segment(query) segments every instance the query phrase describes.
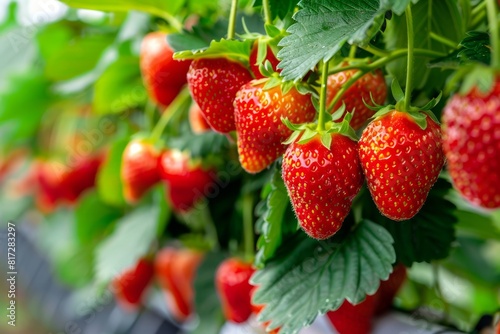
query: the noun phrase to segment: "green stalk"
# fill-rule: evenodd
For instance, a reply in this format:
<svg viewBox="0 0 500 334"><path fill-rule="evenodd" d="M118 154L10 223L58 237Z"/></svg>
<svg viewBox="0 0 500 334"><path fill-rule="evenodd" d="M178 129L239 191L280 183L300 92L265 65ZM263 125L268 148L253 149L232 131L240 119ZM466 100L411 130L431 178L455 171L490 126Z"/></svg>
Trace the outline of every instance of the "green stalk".
<svg viewBox="0 0 500 334"><path fill-rule="evenodd" d="M229 39L233 39L235 35L235 27L237 10L238 0L232 0L231 5L229 20L227 35L228 40Z"/></svg>
<svg viewBox="0 0 500 334"><path fill-rule="evenodd" d="M357 46L353 44L354 45L351 45L349 53L349 57L350 59L354 59L356 54L357 48Z"/></svg>
<svg viewBox="0 0 500 334"><path fill-rule="evenodd" d="M457 43L454 42L449 39L446 38L433 32L430 33L430 38L442 44L450 47L450 48L454 49L457 47Z"/></svg>
<svg viewBox="0 0 500 334"><path fill-rule="evenodd" d="M390 54L386 51L378 48L374 46L369 44L369 45L362 47L365 50L371 53L376 56L381 57L385 57L389 55Z"/></svg>
<svg viewBox="0 0 500 334"><path fill-rule="evenodd" d="M377 69L390 62L394 60L402 57L407 55L408 49L400 49L393 51L387 56L378 59L372 63L368 63L369 60L363 63L359 63L351 65L344 66L340 66L333 69L329 70L329 75L352 69L358 69L362 70L366 72ZM435 57L442 57L447 55L441 52L431 50L423 49L414 49L414 56Z"/></svg>
<svg viewBox="0 0 500 334"><path fill-rule="evenodd" d="M188 99L190 95L188 90L186 86L177 96L174 100L164 111L160 119L154 128L151 135L151 139L155 142L159 140L165 128L173 117L181 110L183 105Z"/></svg>
<svg viewBox="0 0 500 334"><path fill-rule="evenodd" d="M325 130L326 116L326 106L327 88L328 74L328 70L329 62L327 61L323 61L321 81L320 96L320 107L318 119L318 123L317 128L318 132L321 132Z"/></svg>
<svg viewBox="0 0 500 334"><path fill-rule="evenodd" d="M271 13L270 8L269 0L262 0L262 4L264 13L265 23L267 25L271 25L272 23Z"/></svg>
<svg viewBox="0 0 500 334"><path fill-rule="evenodd" d="M250 261L253 261L254 255L255 254L254 249L254 236L253 213L253 197L251 193L243 195L243 214L244 236L244 240L245 258Z"/></svg>
<svg viewBox="0 0 500 334"><path fill-rule="evenodd" d="M154 102L150 99L148 99L148 100L145 107L145 114L147 122L147 128L150 132L153 128L154 126L154 120L155 106Z"/></svg>
<svg viewBox="0 0 500 334"><path fill-rule="evenodd" d="M488 19L488 24L491 36L490 40L492 49L492 60L491 64L494 69L499 69L500 65L500 54L499 25L497 17L498 17L497 0L486 0L487 11Z"/></svg>
<svg viewBox="0 0 500 334"><path fill-rule="evenodd" d="M338 91L334 98L328 106L326 109L330 111L338 102L349 88L359 79L369 71L359 70L361 71L356 72L348 81L343 84L341 89Z"/></svg>
<svg viewBox="0 0 500 334"><path fill-rule="evenodd" d="M407 62L407 71L405 91L404 103L402 111L408 111L410 108L412 88L414 57L413 51L414 47L414 42L413 19L411 9L411 4L409 4L406 9L405 14L406 12L407 32L408 45Z"/></svg>

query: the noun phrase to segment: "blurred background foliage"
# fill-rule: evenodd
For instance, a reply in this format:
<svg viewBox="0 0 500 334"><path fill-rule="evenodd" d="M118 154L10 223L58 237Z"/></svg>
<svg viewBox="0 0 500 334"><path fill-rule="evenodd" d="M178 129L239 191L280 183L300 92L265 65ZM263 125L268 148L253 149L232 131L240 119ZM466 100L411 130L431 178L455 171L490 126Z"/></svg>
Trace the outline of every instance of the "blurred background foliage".
<svg viewBox="0 0 500 334"><path fill-rule="evenodd" d="M56 274L64 283L82 291L88 291L97 275L107 275L98 268L104 264L96 262L96 256L101 256L97 245L113 231L118 219L129 209L124 205L117 173L122 152L128 139L146 121L140 116L148 103L139 68L139 45L146 32L167 26L163 19L135 11L106 13L97 11L71 9L56 1L38 1L0 2L0 165L15 159L16 167L9 175L1 177L0 209L3 224L9 219L36 221L38 246L51 260ZM409 279L397 298L397 306L413 315L416 308L428 308L438 322L452 322L463 330L471 330L481 315L497 311L500 303L500 211L488 212L473 208L464 202L453 189L446 195L456 204L457 238L450 255L446 260L416 264L409 270ZM33 197L19 190L19 178L26 173L34 158L66 159L73 149L70 144L76 132L98 147L110 146L110 156L99 176L96 190L87 192L74 211L62 208L46 216L41 216L35 208ZM216 1L189 1L189 11L202 15L205 20L215 22L224 6L218 7ZM175 10L175 1L160 1L171 9ZM140 233L122 228L129 238ZM141 229L155 228L158 218L153 225L140 224ZM148 218L154 218L155 210L148 210ZM144 217L138 217L132 223L145 221ZM153 196L165 196L159 189ZM122 8L126 8L128 2L123 0ZM101 261L117 261L113 258ZM216 135L212 140L221 140ZM118 253L118 244L113 251Z"/></svg>

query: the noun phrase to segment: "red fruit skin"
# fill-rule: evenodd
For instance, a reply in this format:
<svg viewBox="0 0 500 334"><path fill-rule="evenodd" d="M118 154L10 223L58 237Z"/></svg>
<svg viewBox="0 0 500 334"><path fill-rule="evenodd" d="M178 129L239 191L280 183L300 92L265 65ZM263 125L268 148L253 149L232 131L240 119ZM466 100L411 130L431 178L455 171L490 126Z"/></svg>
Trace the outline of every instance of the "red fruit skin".
<svg viewBox="0 0 500 334"><path fill-rule="evenodd" d="M167 186L169 199L174 210L182 212L188 211L200 200L206 197L210 191L210 185L214 184L216 178L215 171L203 169L200 165L193 164L187 155L178 150L167 150L161 155L159 168L161 177L165 182Z"/></svg>
<svg viewBox="0 0 500 334"><path fill-rule="evenodd" d="M130 268L118 276L113 279L112 284L117 301L125 310L134 310L140 305L142 296L154 277L154 268L151 261L144 259L140 259L134 267Z"/></svg>
<svg viewBox="0 0 500 334"><path fill-rule="evenodd" d="M292 143L288 148L283 158L282 171L282 176L294 209L303 230L311 237L319 240L329 238L340 229L344 220L348 214L353 200L359 191L363 183L363 176L359 161L356 142L345 136L338 134L332 134L332 141L330 150L323 146L318 134L305 144Z"/></svg>
<svg viewBox="0 0 500 334"><path fill-rule="evenodd" d="M193 103L190 108L189 111L189 121L191 129L195 134L200 134L208 131L211 130L210 126L203 116L203 115L199 106L195 103Z"/></svg>
<svg viewBox="0 0 500 334"><path fill-rule="evenodd" d="M195 102L199 105L203 115L207 122L213 130L222 133L227 133L235 130L234 113L233 103L236 93L242 85L253 79L250 73L243 65L224 58L217 58L215 59L197 59L193 61L187 74L187 80L191 94Z"/></svg>
<svg viewBox="0 0 500 334"><path fill-rule="evenodd" d="M365 74L352 85L344 94L342 99L335 105L333 110L337 110L344 102L346 109L346 113L354 111L354 114L350 122L351 127L357 130L363 127L369 118L370 118L376 113L364 104L365 101L368 105L373 105L373 102L381 106L385 101L387 96L387 88L384 76L381 70L376 71ZM336 94L351 77L360 70L354 69L333 74L328 77L327 96L327 107L332 102ZM343 117L341 117L338 122L342 121Z"/></svg>
<svg viewBox="0 0 500 334"><path fill-rule="evenodd" d="M155 184L160 181L160 176L158 172L159 158L160 153L155 149L153 145L145 141L137 140L132 140L126 147L122 156L121 177L124 188L124 196L126 201L131 204L137 203L142 196Z"/></svg>
<svg viewBox="0 0 500 334"><path fill-rule="evenodd" d="M376 304L376 295L366 296L366 299L357 305L353 305L346 300L344 302L340 307L340 308L334 311L329 311L326 315L339 334L367 334L371 332L372 326L372 320L374 315Z"/></svg>
<svg viewBox="0 0 500 334"><path fill-rule="evenodd" d="M238 138L237 142L240 164L249 173L258 173L266 168L285 152L287 146L282 144L293 132L280 120L287 117L290 122L297 124L313 121L316 113L309 94L302 95L293 87L287 94L283 94L279 85L267 90L263 89L267 81L252 80L243 86L238 92L234 101L236 129Z"/></svg>
<svg viewBox="0 0 500 334"><path fill-rule="evenodd" d="M391 307L394 299L396 295L402 286L405 281L407 277L407 270L404 265L398 264L394 268L388 279L380 282L380 287L376 294L377 301L375 314L378 315L387 312Z"/></svg>
<svg viewBox="0 0 500 334"><path fill-rule="evenodd" d="M250 285L249 280L254 272L252 265L235 258L229 258L221 263L217 269L215 278L217 291L222 304L223 312L227 320L237 323L242 323L248 320L252 312L251 298L251 294L254 287Z"/></svg>
<svg viewBox="0 0 500 334"><path fill-rule="evenodd" d="M146 88L151 99L164 108L168 106L175 98L186 83L186 74L192 61L185 60L181 61L173 59L173 51L167 42L167 35L161 32L152 32L145 36L142 43L140 53L140 68Z"/></svg>
<svg viewBox="0 0 500 334"><path fill-rule="evenodd" d="M38 187L35 199L37 208L44 213L51 213L56 207L58 202L62 197L63 191L60 185L66 171L67 167L60 163L53 161L37 160L35 163L34 179Z"/></svg>
<svg viewBox="0 0 500 334"><path fill-rule="evenodd" d="M443 148L446 154L448 170L456 189L472 204L488 209L500 208L500 82L500 78L498 77L489 93L482 93L475 87L465 95L457 94L450 99L445 107L442 119L443 125Z"/></svg>
<svg viewBox="0 0 500 334"><path fill-rule="evenodd" d="M203 258L203 254L194 250L184 249L177 249L170 247L166 247L159 252L156 256L155 263L155 270L156 276L161 287L165 290L167 298L167 303L174 317L179 321L184 321L190 316L193 311L193 303L194 295L193 282L196 271Z"/></svg>
<svg viewBox="0 0 500 334"><path fill-rule="evenodd" d="M61 196L66 201L73 204L77 201L81 194L88 189L94 187L98 171L104 159L104 154L100 153L87 156L75 162L75 164L63 175L60 186L62 192Z"/></svg>
<svg viewBox="0 0 500 334"><path fill-rule="evenodd" d="M382 214L390 219L398 221L410 219L421 209L431 188L436 181L444 164L444 155L442 150L440 126L427 116L427 130L422 130L406 112L393 111L369 123L363 132L359 144L359 152L361 163L371 195L376 205Z"/></svg>
<svg viewBox="0 0 500 334"><path fill-rule="evenodd" d="M256 41L253 46L249 58L249 62L251 71L256 79L261 79L266 77L260 72L259 66L262 65L258 63L258 42ZM271 63L273 70L278 73L281 73L281 69L278 69L277 67L280 61L276 57L270 46L267 46L266 52L266 56L264 62L267 60Z"/></svg>

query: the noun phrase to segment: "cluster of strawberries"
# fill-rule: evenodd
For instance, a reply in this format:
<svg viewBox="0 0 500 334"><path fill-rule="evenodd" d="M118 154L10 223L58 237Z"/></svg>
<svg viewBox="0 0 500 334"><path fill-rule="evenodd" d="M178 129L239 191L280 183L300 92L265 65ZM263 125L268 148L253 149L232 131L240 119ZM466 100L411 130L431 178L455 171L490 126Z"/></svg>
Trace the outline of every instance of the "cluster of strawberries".
<svg viewBox="0 0 500 334"><path fill-rule="evenodd" d="M376 114L365 102L370 100L377 105L385 104L387 89L382 72L378 70L365 74L352 86L344 92L343 99L331 109L355 110L354 116L349 113L327 123L325 131L317 130L314 123L316 112L311 93L295 85L269 84L270 79L262 74L256 62L257 42L250 54L250 69L229 58L198 58L194 60L176 61L163 33L152 33L145 38L141 55L141 66L145 82L151 97L159 106L166 107L173 101L186 82L194 101L190 114L191 125L196 132L211 130L226 134L236 130L239 158L242 168L250 173L259 173L283 155L282 174L292 204L303 230L315 239L328 239L339 230L365 180L375 203L382 214L396 221L411 219L421 209L447 158L449 171L457 189L471 202L486 208L500 207L500 163L496 152L500 151L499 127L500 85L497 79L489 93L483 93L474 88L466 94L453 96L445 108L443 131L431 112L424 110L399 111L396 106ZM167 183L171 205L178 211L188 211L202 196L204 187L214 181L216 171L203 169L200 162L193 162L186 153L168 149L162 152L145 139L136 139L129 143L123 155L122 176L127 201L134 203L153 185L162 179ZM143 258L137 265L116 279L114 284L119 298L131 304L137 304L144 289L155 275L170 295L169 304L178 320L185 320L192 311L193 294L192 279L203 255L194 251L167 248L158 253L154 265ZM252 314L258 314L263 306L250 304L253 287L248 282L254 270L250 264L231 257L221 264L216 275L216 285L227 320L244 323ZM355 307L346 301L339 310L329 313L328 317L341 333L345 319L359 313L364 315L367 322L352 321L361 325L360 333L368 331L370 320L379 310L387 308L406 275L404 267L397 266L390 279L382 283L379 292ZM345 82L359 70L353 69L329 75L327 103L331 103ZM266 60L276 72L278 62L272 50L268 46ZM346 126L362 132L359 141L346 134ZM310 124L300 128L287 126L283 120L293 124ZM127 277L134 275L142 277L137 284Z"/></svg>

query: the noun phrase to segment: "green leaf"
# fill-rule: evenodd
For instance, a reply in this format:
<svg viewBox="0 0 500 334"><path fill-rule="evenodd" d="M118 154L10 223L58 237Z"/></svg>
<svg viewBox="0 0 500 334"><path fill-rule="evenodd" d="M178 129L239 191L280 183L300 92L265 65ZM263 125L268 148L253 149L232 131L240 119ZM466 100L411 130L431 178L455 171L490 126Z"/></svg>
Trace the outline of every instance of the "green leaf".
<svg viewBox="0 0 500 334"><path fill-rule="evenodd" d="M78 37L66 43L62 44L60 49L50 52L46 60L45 71L46 78L57 81L67 80L83 74L93 69L99 60L101 55L106 48L111 44L113 40L112 36L98 34ZM66 38L62 36L61 38Z"/></svg>
<svg viewBox="0 0 500 334"><path fill-rule="evenodd" d="M379 9L379 3L375 0L360 0L353 2L318 0L305 1L301 0L298 5L302 8L293 16L296 21L287 31L291 34L282 39L279 45L283 47L278 54L278 58L282 60L278 67L283 69L281 74L285 80L299 80L321 60L328 61L339 51L345 42L356 43L364 41L367 33L377 16L382 13Z"/></svg>
<svg viewBox="0 0 500 334"><path fill-rule="evenodd" d="M269 0L270 11L272 20L277 18L284 19L292 14L294 9L299 1L300 0ZM254 7L258 7L262 6L262 0L256 0L254 3Z"/></svg>
<svg viewBox="0 0 500 334"><path fill-rule="evenodd" d="M491 53L490 38L489 33L476 31L467 32L466 36L460 43L460 48L454 51L448 55L434 60L429 63L431 68L437 67L440 68L457 68L462 65L473 62L478 62L489 66L491 59Z"/></svg>
<svg viewBox="0 0 500 334"><path fill-rule="evenodd" d="M118 113L136 107L144 105L147 99L147 95L142 80L141 74L139 68L139 58L134 56L127 56L120 58L108 67L95 83L94 90L93 109L95 113L100 114Z"/></svg>
<svg viewBox="0 0 500 334"><path fill-rule="evenodd" d="M104 234L115 221L122 215L121 211L104 203L95 191L86 192L83 197L79 199L75 212L76 233L78 239L81 244L85 244L98 239L104 236ZM89 212L93 212L90 216Z"/></svg>
<svg viewBox="0 0 500 334"><path fill-rule="evenodd" d="M259 317L261 321L271 321L269 328L281 327L280 333L296 333L305 326L309 325L319 315L338 308L346 299L355 304L364 300L366 295L375 293L382 279L387 279L392 270L392 264L395 260L395 254L392 245L392 236L382 227L367 220L363 221L340 243L328 242L322 242L300 235L300 240L294 240L293 246L267 265L265 269L256 272L252 278L252 284L259 286L253 298L255 303L266 305Z"/></svg>
<svg viewBox="0 0 500 334"><path fill-rule="evenodd" d="M106 283L110 281L114 276L119 274L134 264L142 257L148 253L152 243L157 238L160 209L158 205L151 205L149 206L139 207L118 221L116 230L106 239L100 244L96 250L96 259L95 270L97 282Z"/></svg>
<svg viewBox="0 0 500 334"><path fill-rule="evenodd" d="M63 2L72 7L104 11L111 11L115 12L136 10L145 12L162 17L165 13L175 15L182 7L185 4L186 0L171 0L167 1L159 0L60 0Z"/></svg>
<svg viewBox="0 0 500 334"><path fill-rule="evenodd" d="M430 36L431 32L435 33L457 43L464 37L466 26L465 15L460 2L453 0L442 0L438 1L426 0L421 0L412 7L412 13L414 25L414 47L426 49L441 52L447 54L450 47L434 40ZM424 88L428 91L441 86L446 78L446 76L442 74L440 69L432 69L427 66L430 61L429 57L420 57L414 57L413 85L415 89L420 89ZM387 21L387 26L384 35L384 39L386 43L386 49L391 50L407 47L407 39L406 18L405 14L400 16L393 16L393 19ZM402 84L406 82L406 68L407 58L403 57L392 62L387 65L387 71ZM431 75L434 80L429 80ZM447 25L442 23L447 21Z"/></svg>
<svg viewBox="0 0 500 334"><path fill-rule="evenodd" d="M94 244L81 245L77 242L76 237L74 219L74 212L64 209L59 210L47 216L41 223L38 236L38 245L50 259L54 266L54 270L60 280L69 285L77 287L81 286L87 283L92 279L93 251Z"/></svg>
<svg viewBox="0 0 500 334"><path fill-rule="evenodd" d="M102 166L99 170L97 177L97 190L100 196L105 203L116 206L124 206L125 202L123 194L123 187L120 175L121 175L121 171L122 155L125 148L129 141L128 137L114 142L111 147Z"/></svg>
<svg viewBox="0 0 500 334"><path fill-rule="evenodd" d="M447 257L455 239L455 226L457 219L454 212L456 208L454 204L444 197L451 188L451 184L443 179L438 179L431 191L424 206L416 216L409 220L397 222L389 219L380 214L366 191L362 196L366 196L363 205L363 217L370 219L385 227L391 234L394 239L394 246L397 255L398 261L409 267L416 262L430 262L434 260L443 259Z"/></svg>
<svg viewBox="0 0 500 334"><path fill-rule="evenodd" d="M221 58L223 57L239 61L248 66L248 63L250 51L253 44L253 40L247 40L243 41L237 40L228 40L223 38L219 41L213 40L208 48L204 48L192 50L181 51L174 54L174 59L186 59L209 58Z"/></svg>
<svg viewBox="0 0 500 334"><path fill-rule="evenodd" d="M257 245L258 250L255 261L256 266L261 267L270 259L273 257L285 238L295 232L298 228L298 224L288 198L287 191L281 176L281 170L275 166L271 182L271 190L263 201L262 213L260 219L262 222L262 233L258 240Z"/></svg>
<svg viewBox="0 0 500 334"><path fill-rule="evenodd" d="M400 15L404 13L406 8L410 2L416 3L418 0L417 1L413 0L380 0L380 7L385 10L392 10L395 14Z"/></svg>
<svg viewBox="0 0 500 334"><path fill-rule="evenodd" d="M189 333L193 334L218 334L225 321L223 316L219 299L215 287L215 270L226 257L223 253L207 253L197 270L193 285L195 293L194 304L199 321L197 327Z"/></svg>
<svg viewBox="0 0 500 334"><path fill-rule="evenodd" d="M43 117L52 99L49 89L49 85L45 78L36 73L28 73L24 75L9 79L9 85L0 91L0 136L2 139L0 143L0 147L6 148L17 143L24 143L33 140Z"/></svg>

